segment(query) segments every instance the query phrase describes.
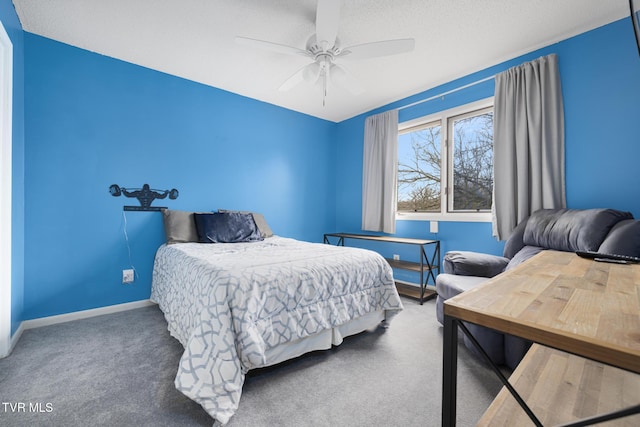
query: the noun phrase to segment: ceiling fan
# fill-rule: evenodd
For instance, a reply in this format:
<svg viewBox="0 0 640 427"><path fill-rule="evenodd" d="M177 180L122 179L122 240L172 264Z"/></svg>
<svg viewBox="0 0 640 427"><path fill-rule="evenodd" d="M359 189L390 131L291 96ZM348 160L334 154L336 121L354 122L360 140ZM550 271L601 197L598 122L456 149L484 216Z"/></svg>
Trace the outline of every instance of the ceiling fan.
<svg viewBox="0 0 640 427"><path fill-rule="evenodd" d="M282 54L308 57L314 61L297 71L282 83L278 90L286 91L303 82L314 83L321 82L324 106L328 86L330 82L342 87L354 94L360 94L363 90L359 82L340 65L335 62L342 59L361 59L385 56L408 52L414 50L415 42L414 38L398 39L366 43L342 48L337 36L340 18L340 8L341 0L318 0L316 15L316 32L307 42L305 50L294 47L271 42L238 36L234 39L239 44Z"/></svg>

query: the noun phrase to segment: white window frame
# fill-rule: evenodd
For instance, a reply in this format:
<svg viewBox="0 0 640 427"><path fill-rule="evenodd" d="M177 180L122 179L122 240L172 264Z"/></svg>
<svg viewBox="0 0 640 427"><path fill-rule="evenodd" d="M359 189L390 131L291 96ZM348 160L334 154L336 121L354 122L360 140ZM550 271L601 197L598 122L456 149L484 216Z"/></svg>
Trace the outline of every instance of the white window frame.
<svg viewBox="0 0 640 427"><path fill-rule="evenodd" d="M492 222L492 212L449 212L448 203L452 203L453 188L448 184L453 182L453 173L449 134L450 130L449 119L494 106L494 96L484 99L445 110L426 116L400 123L398 127L400 132L423 125L435 122L440 122L441 134L441 207L440 212L397 212L395 220L438 221L483 222ZM446 181L442 177L446 177Z"/></svg>

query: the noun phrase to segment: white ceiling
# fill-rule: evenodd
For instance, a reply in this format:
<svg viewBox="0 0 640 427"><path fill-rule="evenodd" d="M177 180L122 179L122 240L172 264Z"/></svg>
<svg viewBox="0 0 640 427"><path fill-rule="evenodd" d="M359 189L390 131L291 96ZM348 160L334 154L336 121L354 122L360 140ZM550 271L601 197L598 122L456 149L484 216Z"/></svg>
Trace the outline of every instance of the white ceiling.
<svg viewBox="0 0 640 427"><path fill-rule="evenodd" d="M300 85L287 92L277 91L282 82L308 62L308 58L271 53L236 44L234 36L255 38L304 49L308 38L315 33L316 0L12 0L25 31L91 51L321 118L337 122L572 36L625 17L629 12L626 0L343 0L338 38L344 46L397 38L415 38L414 52L394 56L341 62L360 82L366 91L356 96L338 87L330 86L324 107L320 88L309 84Z"/></svg>

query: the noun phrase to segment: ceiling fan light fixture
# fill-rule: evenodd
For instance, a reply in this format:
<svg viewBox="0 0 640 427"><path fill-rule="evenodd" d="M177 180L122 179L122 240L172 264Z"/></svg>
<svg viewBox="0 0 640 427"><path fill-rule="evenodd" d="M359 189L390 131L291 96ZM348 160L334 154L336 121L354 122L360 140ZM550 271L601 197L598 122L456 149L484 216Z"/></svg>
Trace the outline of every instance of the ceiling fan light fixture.
<svg viewBox="0 0 640 427"><path fill-rule="evenodd" d="M236 41L241 44L288 55L300 55L312 58L313 62L300 69L286 80L279 88L280 91L287 91L302 82L314 83L319 82L322 86L322 97L324 106L327 93L327 88L330 83L334 83L346 89L353 94L358 94L364 91L359 82L342 67L335 63L342 58L355 59L364 59L405 53L414 49L415 42L413 38L380 41L355 45L342 49L338 36L341 0L318 0L316 18L316 33L308 39L305 50L270 42L240 37L236 37Z"/></svg>
<svg viewBox="0 0 640 427"><path fill-rule="evenodd" d="M321 69L320 65L316 62L309 64L308 66L303 69L303 77L306 82L315 83L318 79L320 75Z"/></svg>

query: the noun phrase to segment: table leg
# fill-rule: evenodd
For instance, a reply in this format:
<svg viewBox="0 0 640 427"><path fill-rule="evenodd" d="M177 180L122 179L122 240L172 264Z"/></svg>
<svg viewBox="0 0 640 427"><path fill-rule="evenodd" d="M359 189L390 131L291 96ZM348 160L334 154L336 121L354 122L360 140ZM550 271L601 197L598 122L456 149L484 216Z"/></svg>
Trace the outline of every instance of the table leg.
<svg viewBox="0 0 640 427"><path fill-rule="evenodd" d="M457 376L457 361L458 339L458 325L457 320L445 314L444 319L443 354L442 407L442 427L454 427L456 423Z"/></svg>

